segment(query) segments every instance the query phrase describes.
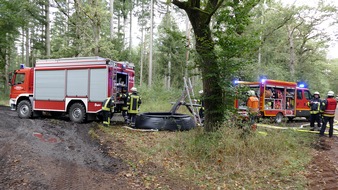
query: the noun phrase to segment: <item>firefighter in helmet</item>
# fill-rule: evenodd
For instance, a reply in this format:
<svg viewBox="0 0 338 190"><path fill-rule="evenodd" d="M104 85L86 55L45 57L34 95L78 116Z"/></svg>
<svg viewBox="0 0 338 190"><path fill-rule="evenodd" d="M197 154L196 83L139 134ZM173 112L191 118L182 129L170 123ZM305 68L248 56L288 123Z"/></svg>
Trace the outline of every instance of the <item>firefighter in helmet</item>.
<svg viewBox="0 0 338 190"><path fill-rule="evenodd" d="M128 107L128 119L131 126L133 127L135 126L136 116L139 112L139 106L140 106L142 102L141 103L141 98L138 94L136 86L131 88L131 93L128 97L127 103Z"/></svg>
<svg viewBox="0 0 338 190"><path fill-rule="evenodd" d="M105 126L109 126L110 124L111 119L114 111L114 97L112 96L110 97L109 97L103 101L102 105L102 109L103 123Z"/></svg>
<svg viewBox="0 0 338 190"><path fill-rule="evenodd" d="M128 95L127 89L125 86L122 90L122 93L120 94L119 95L121 101L123 101L122 108L122 115L125 121L126 124L128 120L128 113L127 115L128 109L128 104L127 104L129 93Z"/></svg>
<svg viewBox="0 0 338 190"><path fill-rule="evenodd" d="M197 103L201 105L201 106L199 110L199 116L202 122L204 119L204 109L205 111L204 104L203 95L204 91L202 90L200 90L199 93L200 98L197 100Z"/></svg>
<svg viewBox="0 0 338 190"><path fill-rule="evenodd" d="M315 122L317 122L318 126L318 131L321 127L321 119L320 112L321 102L320 95L318 91L316 91L315 93L314 91L313 97L307 104L310 108L310 126L312 131L315 130Z"/></svg>
<svg viewBox="0 0 338 190"><path fill-rule="evenodd" d="M251 126L254 130L256 128L255 123L255 122L257 119L259 112L259 100L255 94L255 91L251 90L250 89L247 93L249 97L248 97L247 101L247 105L248 113L250 121Z"/></svg>
<svg viewBox="0 0 338 190"><path fill-rule="evenodd" d="M329 91L327 95L327 98L322 102L323 108L323 115L324 119L322 127L320 131L320 136L324 136L324 133L326 128L326 124L329 123L330 126L329 131L329 137L331 138L333 135L333 124L335 115L335 111L337 106L337 102L335 98L334 97L334 93L333 91Z"/></svg>

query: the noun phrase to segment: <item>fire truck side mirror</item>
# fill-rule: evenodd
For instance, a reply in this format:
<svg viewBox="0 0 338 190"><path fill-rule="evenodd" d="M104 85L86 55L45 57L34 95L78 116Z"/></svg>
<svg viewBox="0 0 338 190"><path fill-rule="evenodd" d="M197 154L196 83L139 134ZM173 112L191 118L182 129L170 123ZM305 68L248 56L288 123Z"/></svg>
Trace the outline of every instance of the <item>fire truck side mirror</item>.
<svg viewBox="0 0 338 190"><path fill-rule="evenodd" d="M8 81L7 82L9 86L12 86L12 82L13 74L15 73L11 72L8 74Z"/></svg>

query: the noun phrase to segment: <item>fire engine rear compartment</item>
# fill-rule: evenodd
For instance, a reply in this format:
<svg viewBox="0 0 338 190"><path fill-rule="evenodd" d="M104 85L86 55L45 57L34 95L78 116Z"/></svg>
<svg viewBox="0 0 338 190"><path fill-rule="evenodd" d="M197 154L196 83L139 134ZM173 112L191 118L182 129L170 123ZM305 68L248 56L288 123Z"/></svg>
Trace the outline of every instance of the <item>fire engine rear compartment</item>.
<svg viewBox="0 0 338 190"><path fill-rule="evenodd" d="M94 113L101 109L101 103L108 95L108 66L100 67L96 67L90 68L80 68L72 67L56 69L42 68L36 68L34 81L35 83L33 95L34 101L33 106L35 110L42 110L67 111L67 105L72 98L72 100L77 99L83 102L86 108L88 113Z"/></svg>

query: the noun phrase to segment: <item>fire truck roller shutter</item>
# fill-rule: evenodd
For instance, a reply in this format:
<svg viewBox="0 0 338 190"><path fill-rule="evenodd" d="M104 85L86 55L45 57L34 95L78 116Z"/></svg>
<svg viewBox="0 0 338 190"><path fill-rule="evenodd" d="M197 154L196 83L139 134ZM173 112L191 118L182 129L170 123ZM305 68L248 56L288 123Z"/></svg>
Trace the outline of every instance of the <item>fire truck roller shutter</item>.
<svg viewBox="0 0 338 190"><path fill-rule="evenodd" d="M34 92L36 100L63 100L65 95L65 70L36 70L35 75L35 87Z"/></svg>
<svg viewBox="0 0 338 190"><path fill-rule="evenodd" d="M83 97L88 96L88 78L89 72L88 74L88 69L82 69L80 70L68 70L67 73L67 96L81 96Z"/></svg>
<svg viewBox="0 0 338 190"><path fill-rule="evenodd" d="M97 101L101 102L107 98L108 94L108 72L107 68L103 69L91 69L90 72L90 96L89 94L90 101Z"/></svg>

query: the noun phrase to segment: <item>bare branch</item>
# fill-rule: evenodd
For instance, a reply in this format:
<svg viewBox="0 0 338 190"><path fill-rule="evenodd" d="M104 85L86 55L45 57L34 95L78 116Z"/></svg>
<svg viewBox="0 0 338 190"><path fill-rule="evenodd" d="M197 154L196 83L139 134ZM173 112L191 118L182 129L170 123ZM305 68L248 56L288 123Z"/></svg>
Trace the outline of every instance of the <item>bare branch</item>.
<svg viewBox="0 0 338 190"><path fill-rule="evenodd" d="M181 9L186 10L188 9L188 2L184 2L177 0L173 0L172 3Z"/></svg>

